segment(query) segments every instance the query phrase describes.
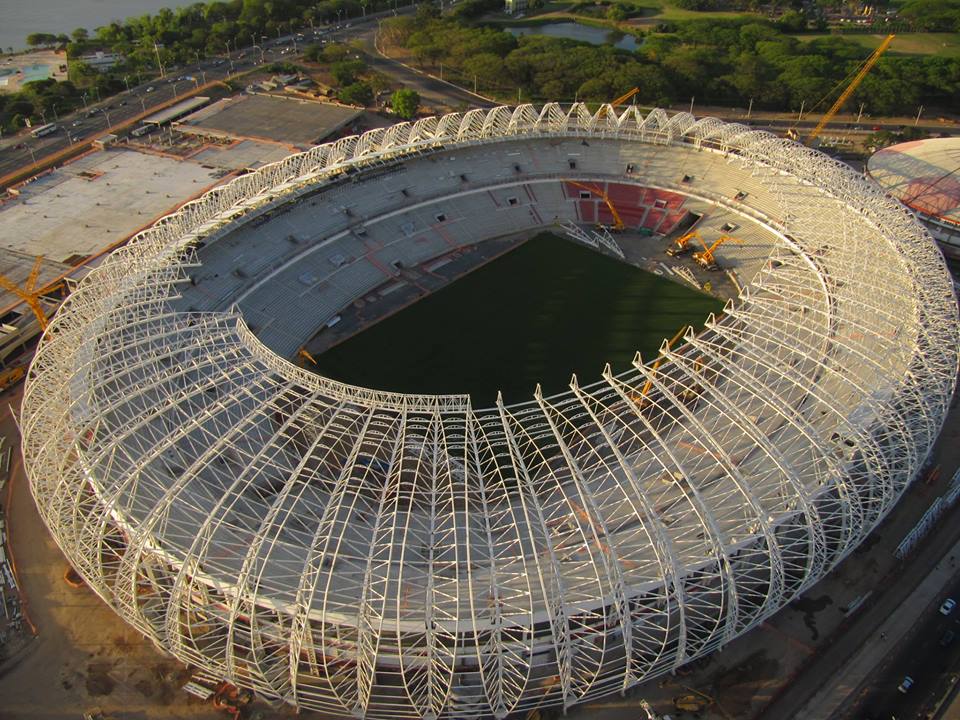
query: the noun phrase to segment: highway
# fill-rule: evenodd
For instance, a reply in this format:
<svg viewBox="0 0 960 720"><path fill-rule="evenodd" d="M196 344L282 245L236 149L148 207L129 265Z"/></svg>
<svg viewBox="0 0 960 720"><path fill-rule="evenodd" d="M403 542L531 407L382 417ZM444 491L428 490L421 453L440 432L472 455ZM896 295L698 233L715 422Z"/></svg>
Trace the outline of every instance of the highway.
<svg viewBox="0 0 960 720"><path fill-rule="evenodd" d="M935 606L922 611L918 626L909 638L891 650L891 654L863 690L860 703L843 717L847 720L888 720L892 717L902 720L939 717L934 713L939 702L949 694L960 670L960 607L953 610L949 616L943 616ZM949 596L960 601L960 579L953 581L947 592L940 597L937 605ZM915 681L906 693L900 693L898 687L906 675ZM902 618L903 623L912 623L919 619L915 616ZM953 639L947 644L945 634L949 631L954 633Z"/></svg>
<svg viewBox="0 0 960 720"><path fill-rule="evenodd" d="M371 16L342 26L301 30L296 37L296 52L294 48L294 34L272 39L261 38L261 44L239 49L229 54L202 59L198 64L167 68L164 77L151 79L99 102L93 102L91 96L85 106L72 114L49 119L58 126L57 132L42 138L34 138L26 131L0 141L0 177L67 150L76 143L87 144L94 138L138 116L147 114L174 100L182 98L206 84L247 72L263 64L295 60L304 47L321 39L347 40L362 32L372 39L376 25L370 25L385 14ZM405 74L416 75L398 66ZM392 76L396 73L385 68Z"/></svg>

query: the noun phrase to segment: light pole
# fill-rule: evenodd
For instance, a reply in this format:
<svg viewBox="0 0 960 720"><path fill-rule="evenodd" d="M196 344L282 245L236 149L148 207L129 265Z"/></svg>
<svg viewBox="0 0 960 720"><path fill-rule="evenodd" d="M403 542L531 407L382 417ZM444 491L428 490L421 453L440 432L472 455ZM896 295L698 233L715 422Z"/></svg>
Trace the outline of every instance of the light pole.
<svg viewBox="0 0 960 720"><path fill-rule="evenodd" d="M36 165L36 160L35 153L33 149L29 144L27 148L30 153L32 162L32 164Z"/></svg>
<svg viewBox="0 0 960 720"><path fill-rule="evenodd" d="M202 81L202 82L205 86L206 82L206 75L205 70L203 71L201 71Z"/></svg>
<svg viewBox="0 0 960 720"><path fill-rule="evenodd" d="M84 110L87 110L87 100L88 94L83 92L82 96L82 100L84 108Z"/></svg>
<svg viewBox="0 0 960 720"><path fill-rule="evenodd" d="M62 128L68 140L71 145L75 142L73 138L70 134L67 128L65 126Z"/></svg>
<svg viewBox="0 0 960 720"><path fill-rule="evenodd" d="M921 114L924 109L924 105L921 105L918 110L916 118L914 123L914 127L918 125Z"/></svg>
<svg viewBox="0 0 960 720"><path fill-rule="evenodd" d="M107 124L107 129L108 131L113 128L112 127L112 122L111 122L109 114L106 109L100 109L100 111L104 114Z"/></svg>
<svg viewBox="0 0 960 720"><path fill-rule="evenodd" d="M195 55L198 67L200 64L200 58L199 51L195 51Z"/></svg>
<svg viewBox="0 0 960 720"><path fill-rule="evenodd" d="M94 89L97 97L98 104L101 100L100 96L99 87L95 85Z"/></svg>
<svg viewBox="0 0 960 720"><path fill-rule="evenodd" d="M126 91L129 92L130 90L128 78L128 76L124 74L123 79L126 87Z"/></svg>
<svg viewBox="0 0 960 720"><path fill-rule="evenodd" d="M175 81L173 84L173 90L175 100L178 97L177 88L179 81Z"/></svg>
<svg viewBox="0 0 960 720"><path fill-rule="evenodd" d="M138 96L138 98L141 103L142 108L142 112L145 113L146 111L145 104L145 100L143 96Z"/></svg>
<svg viewBox="0 0 960 720"><path fill-rule="evenodd" d="M260 51L260 64L263 64L265 62L264 57L264 51L262 47L258 45L254 44L252 48Z"/></svg>

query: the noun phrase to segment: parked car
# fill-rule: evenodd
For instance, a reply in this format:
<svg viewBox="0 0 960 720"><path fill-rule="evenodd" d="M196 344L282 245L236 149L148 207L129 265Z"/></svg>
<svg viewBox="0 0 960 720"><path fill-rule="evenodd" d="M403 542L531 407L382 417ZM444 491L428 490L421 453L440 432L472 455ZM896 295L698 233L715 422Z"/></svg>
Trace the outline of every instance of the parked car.
<svg viewBox="0 0 960 720"><path fill-rule="evenodd" d="M154 92L155 88L154 86L148 86L145 92L148 93Z"/></svg>
<svg viewBox="0 0 960 720"><path fill-rule="evenodd" d="M951 598L947 598L941 605L939 610L942 615L946 616L950 615L956 606L956 601Z"/></svg>
<svg viewBox="0 0 960 720"><path fill-rule="evenodd" d="M912 686L914 682L913 678L909 676L905 676L903 680L897 688L900 693L906 694Z"/></svg>

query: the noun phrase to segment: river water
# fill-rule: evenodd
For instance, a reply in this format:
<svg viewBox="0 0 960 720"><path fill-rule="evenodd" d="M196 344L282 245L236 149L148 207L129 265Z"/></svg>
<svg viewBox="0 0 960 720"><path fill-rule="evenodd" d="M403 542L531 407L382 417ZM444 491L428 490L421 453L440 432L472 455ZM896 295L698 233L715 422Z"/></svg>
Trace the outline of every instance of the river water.
<svg viewBox="0 0 960 720"><path fill-rule="evenodd" d="M65 33L70 34L75 28L83 27L92 32L94 28L107 24L113 20L155 12L164 7L173 7L191 4L185 0L0 0L0 49L5 52L10 46L17 50L26 48L25 37L32 32Z"/></svg>
<svg viewBox="0 0 960 720"><path fill-rule="evenodd" d="M544 35L553 37L573 39L597 45L609 43L610 30L603 28L590 26L568 21L529 26L518 26L504 28L514 36L529 35ZM631 34L626 34L612 44L618 48L633 51L639 46L636 39Z"/></svg>

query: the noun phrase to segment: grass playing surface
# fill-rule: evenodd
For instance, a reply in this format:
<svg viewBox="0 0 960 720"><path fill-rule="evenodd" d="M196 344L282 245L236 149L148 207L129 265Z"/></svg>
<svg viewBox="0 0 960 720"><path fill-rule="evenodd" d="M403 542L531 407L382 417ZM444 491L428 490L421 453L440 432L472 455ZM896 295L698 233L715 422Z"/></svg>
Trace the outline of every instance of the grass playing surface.
<svg viewBox="0 0 960 720"><path fill-rule="evenodd" d="M582 385L598 380L607 360L615 372L626 369L639 349L645 358L653 358L663 339L672 337L684 323L700 327L710 311L719 311L723 303L704 294L548 234L541 234L514 250L318 356L318 372L346 382L379 389L413 393L469 393L476 407L492 406L499 388L507 403L529 400L538 380L547 395L565 390L574 371Z"/></svg>

